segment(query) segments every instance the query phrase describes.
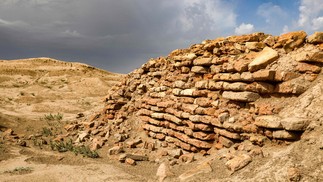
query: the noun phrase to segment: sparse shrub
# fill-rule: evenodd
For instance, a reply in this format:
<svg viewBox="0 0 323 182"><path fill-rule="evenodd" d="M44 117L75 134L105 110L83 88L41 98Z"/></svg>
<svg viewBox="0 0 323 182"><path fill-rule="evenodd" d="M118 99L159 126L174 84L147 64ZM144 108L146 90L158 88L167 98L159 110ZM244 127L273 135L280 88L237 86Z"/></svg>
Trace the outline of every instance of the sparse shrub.
<svg viewBox="0 0 323 182"><path fill-rule="evenodd" d="M63 118L63 114L57 113L56 115L51 113L49 114L44 116L45 120L50 121L56 121L54 120L58 121L61 121Z"/></svg>
<svg viewBox="0 0 323 182"><path fill-rule="evenodd" d="M47 141L42 138L38 139L34 137L32 138L34 146L38 146L41 150L43 147L43 145L47 145L48 144Z"/></svg>
<svg viewBox="0 0 323 182"><path fill-rule="evenodd" d="M86 157L93 158L97 158L99 157L99 153L98 155L97 151L95 151L89 150L91 149L87 146L81 145L83 146L75 147L73 152L77 155L78 153L81 154Z"/></svg>
<svg viewBox="0 0 323 182"><path fill-rule="evenodd" d="M44 127L42 129L42 135L47 136L45 137L52 136L53 136L52 130L50 128Z"/></svg>
<svg viewBox="0 0 323 182"><path fill-rule="evenodd" d="M84 156L85 157L94 158L98 158L99 156L99 154L95 151L89 150L91 149L87 146L81 145L83 146L74 146L72 140L70 140L65 143L63 141L57 142L50 141L50 146L52 150L60 152L65 152L70 151L74 153L76 155L80 154Z"/></svg>
<svg viewBox="0 0 323 182"><path fill-rule="evenodd" d="M50 141L50 145L51 149L55 151L62 152L73 151L74 146L73 145L72 140L67 141L69 142L64 143L63 141L57 142Z"/></svg>
<svg viewBox="0 0 323 182"><path fill-rule="evenodd" d="M16 168L12 170L8 170L3 173L18 174L24 174L31 173L33 170L33 168L29 167L16 167Z"/></svg>

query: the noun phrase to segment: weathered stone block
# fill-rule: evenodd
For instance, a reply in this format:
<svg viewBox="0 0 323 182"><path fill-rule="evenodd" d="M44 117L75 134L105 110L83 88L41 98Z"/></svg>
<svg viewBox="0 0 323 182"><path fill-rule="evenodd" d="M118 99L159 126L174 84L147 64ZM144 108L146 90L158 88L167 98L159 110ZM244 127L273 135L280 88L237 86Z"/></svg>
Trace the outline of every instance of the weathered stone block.
<svg viewBox="0 0 323 182"><path fill-rule="evenodd" d="M305 63L298 63L296 67L296 70L300 72L300 73L304 73L308 72L313 73L320 73L321 69L322 68L318 66Z"/></svg>
<svg viewBox="0 0 323 182"><path fill-rule="evenodd" d="M276 71L274 79L274 81L286 81L299 77L300 75L299 73L293 72L280 71Z"/></svg>
<svg viewBox="0 0 323 182"><path fill-rule="evenodd" d="M164 119L164 113L155 113L157 112L151 114L152 119L153 118L160 119Z"/></svg>
<svg viewBox="0 0 323 182"><path fill-rule="evenodd" d="M222 123L227 120L229 119L230 115L228 112L222 112L224 113L220 113L218 116L218 120Z"/></svg>
<svg viewBox="0 0 323 182"><path fill-rule="evenodd" d="M265 47L259 54L248 66L249 71L253 72L258 70L261 69L265 68L266 66L274 61L279 57L278 52L268 47Z"/></svg>
<svg viewBox="0 0 323 182"><path fill-rule="evenodd" d="M115 146L113 147L108 150L108 154L110 155L114 155L124 152L124 149L121 147L119 146Z"/></svg>
<svg viewBox="0 0 323 182"><path fill-rule="evenodd" d="M175 81L173 85L174 89L175 88L185 89L185 87L184 87L186 82L179 80L177 81Z"/></svg>
<svg viewBox="0 0 323 182"><path fill-rule="evenodd" d="M309 36L308 35L307 41L310 43L314 44L318 44L323 43L323 32L315 32L315 33Z"/></svg>
<svg viewBox="0 0 323 182"><path fill-rule="evenodd" d="M190 68L185 66L181 67L181 72L184 73L189 73L190 72Z"/></svg>
<svg viewBox="0 0 323 182"><path fill-rule="evenodd" d="M181 119L180 119L175 116L168 114L164 114L164 119L170 121L171 121L177 124L178 125L182 125L183 124Z"/></svg>
<svg viewBox="0 0 323 182"><path fill-rule="evenodd" d="M276 130L278 131L273 131L273 138L278 139L296 140L299 139L299 135L290 131L282 130Z"/></svg>
<svg viewBox="0 0 323 182"><path fill-rule="evenodd" d="M226 166L233 172L243 168L244 167L249 164L252 160L252 158L247 154L241 154L243 155L236 156L230 160L225 163Z"/></svg>
<svg viewBox="0 0 323 182"><path fill-rule="evenodd" d="M310 57L308 61L310 62L323 63L323 53L321 52L317 52L315 53Z"/></svg>
<svg viewBox="0 0 323 182"><path fill-rule="evenodd" d="M213 132L213 134L207 134L203 132L193 132L193 137L201 140L207 140L205 141L209 140L213 140L217 137L216 136Z"/></svg>
<svg viewBox="0 0 323 182"><path fill-rule="evenodd" d="M208 69L202 66L193 66L191 69L192 72L197 73L204 74L208 72Z"/></svg>
<svg viewBox="0 0 323 182"><path fill-rule="evenodd" d="M240 123L232 123L225 121L222 126L224 128L229 131L235 132L239 132L239 133L243 132L243 125Z"/></svg>
<svg viewBox="0 0 323 182"><path fill-rule="evenodd" d="M232 146L234 143L229 139L225 137L221 136L219 138L219 143L220 143L224 146L228 148Z"/></svg>
<svg viewBox="0 0 323 182"><path fill-rule="evenodd" d="M176 103L173 101L165 101L163 102L159 102L158 101L157 106L163 108L167 108L171 107Z"/></svg>
<svg viewBox="0 0 323 182"><path fill-rule="evenodd" d="M199 115L191 115L189 118L190 121L195 122L200 122L201 120L200 121L201 116Z"/></svg>
<svg viewBox="0 0 323 182"><path fill-rule="evenodd" d="M244 91L246 88L247 84L242 82L235 82L233 83L224 83L223 86L223 90L239 91Z"/></svg>
<svg viewBox="0 0 323 182"><path fill-rule="evenodd" d="M196 54L192 53L189 53L184 55L178 56L173 56L173 58L175 61L179 61L190 60L191 61L197 57Z"/></svg>
<svg viewBox="0 0 323 182"><path fill-rule="evenodd" d="M279 37L277 43L278 44L274 46L277 47L283 46L283 47L287 53L294 50L294 48L296 48L300 46L304 42L307 35L304 31L299 31L295 32L292 32L286 33L280 36Z"/></svg>
<svg viewBox="0 0 323 182"><path fill-rule="evenodd" d="M217 128L214 128L214 132L220 135L224 136L228 138L240 140L241 138L239 134L237 133L230 132L226 130Z"/></svg>
<svg viewBox="0 0 323 182"><path fill-rule="evenodd" d="M164 128L163 127L159 127L148 124L147 124L143 125L143 127L144 129L158 133L161 133Z"/></svg>
<svg viewBox="0 0 323 182"><path fill-rule="evenodd" d="M285 130L294 131L304 131L309 124L310 122L311 121L305 118L289 117L287 118L285 118L281 120L281 123L283 127Z"/></svg>
<svg viewBox="0 0 323 182"><path fill-rule="evenodd" d="M233 65L233 68L238 72L244 72L248 70L248 65L250 64L251 60L245 59L241 59L237 60Z"/></svg>
<svg viewBox="0 0 323 182"><path fill-rule="evenodd" d="M252 72L252 77L253 77L255 81L273 81L275 76L275 71L273 70L260 70L258 71L257 71L253 73Z"/></svg>
<svg viewBox="0 0 323 182"><path fill-rule="evenodd" d="M242 81L254 81L254 79L252 73L248 72L243 72L243 74L242 72L240 76Z"/></svg>
<svg viewBox="0 0 323 182"><path fill-rule="evenodd" d="M272 115L266 115L262 116L258 116L255 120L255 125L259 126L260 127L268 128L279 129L283 129L283 127L281 123L282 118L278 116Z"/></svg>
<svg viewBox="0 0 323 182"><path fill-rule="evenodd" d="M202 107L210 107L211 106L211 102L212 102L210 98L206 98L200 97L201 98L197 98L194 100L194 104L196 104Z"/></svg>
<svg viewBox="0 0 323 182"><path fill-rule="evenodd" d="M208 88L208 80L201 80L203 81L199 81L195 83L195 87L198 89L204 89Z"/></svg>
<svg viewBox="0 0 323 182"><path fill-rule="evenodd" d="M212 80L209 81L208 89L213 90L222 90L223 88L223 84L224 82L219 81L221 82L216 82Z"/></svg>
<svg viewBox="0 0 323 182"><path fill-rule="evenodd" d="M250 50L256 50L254 51L259 50L260 50L264 48L265 47L265 43L261 42L246 42L245 44L246 48L248 48Z"/></svg>
<svg viewBox="0 0 323 182"><path fill-rule="evenodd" d="M254 82L250 84L248 84L245 88L245 90L248 91L260 93L274 93L275 89L274 85L264 82Z"/></svg>
<svg viewBox="0 0 323 182"><path fill-rule="evenodd" d="M275 42L275 37L273 36L268 36L263 42L267 45L271 47L274 46Z"/></svg>
<svg viewBox="0 0 323 182"><path fill-rule="evenodd" d="M256 101L259 97L260 99L260 95L256 93L252 92L244 91L246 92L238 92L224 91L222 95L223 98L231 100L246 102L251 102Z"/></svg>
<svg viewBox="0 0 323 182"><path fill-rule="evenodd" d="M183 104L182 106L182 110L185 112L187 112L191 114L194 114L195 109L199 106L198 105L192 104Z"/></svg>
<svg viewBox="0 0 323 182"><path fill-rule="evenodd" d="M181 96L193 96L193 91L194 93L195 89L184 89L186 90L182 90L180 93Z"/></svg>
<svg viewBox="0 0 323 182"><path fill-rule="evenodd" d="M207 96L209 92L208 90L195 90L193 93L193 97L207 97Z"/></svg>
<svg viewBox="0 0 323 182"><path fill-rule="evenodd" d="M279 93L283 93L285 94L289 93L296 94L300 94L306 91L307 89L308 83L306 83L306 81L302 79L298 79L298 78L286 82L280 83L282 84L277 84L275 88L275 92Z"/></svg>
<svg viewBox="0 0 323 182"><path fill-rule="evenodd" d="M211 65L210 68L210 73L214 74L219 73L222 71L222 65Z"/></svg>
<svg viewBox="0 0 323 182"><path fill-rule="evenodd" d="M182 90L183 89L174 88L176 89L173 89L172 93L177 96L179 96Z"/></svg>
<svg viewBox="0 0 323 182"><path fill-rule="evenodd" d="M193 63L195 66L208 66L212 64L212 58L198 58L194 60Z"/></svg>

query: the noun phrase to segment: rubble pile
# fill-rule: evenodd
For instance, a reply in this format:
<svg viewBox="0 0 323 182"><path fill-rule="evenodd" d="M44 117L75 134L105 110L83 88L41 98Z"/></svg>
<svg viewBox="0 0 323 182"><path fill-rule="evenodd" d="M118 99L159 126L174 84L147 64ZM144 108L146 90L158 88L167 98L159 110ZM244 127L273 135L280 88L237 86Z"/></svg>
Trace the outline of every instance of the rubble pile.
<svg viewBox="0 0 323 182"><path fill-rule="evenodd" d="M167 57L161 57L150 60L139 68L128 74L122 82L111 89L105 100L106 105L104 109L83 122L67 126L66 130L78 132L78 142L91 141L95 149L101 147L113 137L116 143L127 143L128 138L132 138L130 148L139 144L148 149L150 143L135 142L136 132L144 130L147 136L154 139L162 146L176 146L186 151L208 153L213 149L228 148L237 143L248 141L256 145L262 146L267 141L290 141L299 140L303 132L310 123L310 119L292 115L280 114L281 110L292 100L298 97L310 87L320 73L323 65L323 32L317 32L309 36L303 31L285 33L280 36L273 36L261 33L206 40L199 44L192 45L190 48L172 51Z"/></svg>

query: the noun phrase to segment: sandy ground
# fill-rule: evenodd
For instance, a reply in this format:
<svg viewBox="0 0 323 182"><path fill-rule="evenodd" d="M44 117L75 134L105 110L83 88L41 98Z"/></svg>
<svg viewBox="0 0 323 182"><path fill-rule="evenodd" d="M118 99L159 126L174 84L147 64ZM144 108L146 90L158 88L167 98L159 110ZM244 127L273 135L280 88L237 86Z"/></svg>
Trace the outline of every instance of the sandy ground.
<svg viewBox="0 0 323 182"><path fill-rule="evenodd" d="M129 174L125 172L121 169L111 164L106 164L97 160L93 160L81 157L82 156L72 156L67 154L39 151L41 150L34 151L31 149L25 149L17 150L16 148L12 151L15 157L0 162L0 177L1 181L8 181L26 182L35 181L39 182L50 181L54 182L59 181L122 181L140 181L140 178ZM30 169L30 171L25 174L13 173L14 170L20 168Z"/></svg>
<svg viewBox="0 0 323 182"><path fill-rule="evenodd" d="M75 120L76 114L83 112L86 114L90 112L90 110L102 107L102 100L109 89L123 77L123 75L108 72L80 63L69 63L47 58L38 58L34 59L30 59L10 61L0 61L0 127L15 128L16 132L25 133L43 126L42 119L45 115L61 113L64 119L70 121Z"/></svg>

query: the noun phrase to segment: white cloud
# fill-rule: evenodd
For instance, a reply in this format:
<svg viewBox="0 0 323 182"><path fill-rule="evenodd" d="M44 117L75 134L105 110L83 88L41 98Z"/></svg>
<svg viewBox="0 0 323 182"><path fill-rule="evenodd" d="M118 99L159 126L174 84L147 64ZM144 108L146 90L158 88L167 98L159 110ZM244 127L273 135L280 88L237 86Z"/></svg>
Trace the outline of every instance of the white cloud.
<svg viewBox="0 0 323 182"><path fill-rule="evenodd" d="M236 23L236 15L233 6L223 1L217 0L183 0L179 1L167 1L174 4L174 2L179 3L175 6L180 7L180 11L179 16L175 18L176 23L182 31L192 34L200 34L203 32L204 36L207 35L215 36L215 34L219 34L227 31L224 30L232 29Z"/></svg>
<svg viewBox="0 0 323 182"><path fill-rule="evenodd" d="M8 21L0 18L0 26L11 27L23 27L28 25L27 23L20 21Z"/></svg>
<svg viewBox="0 0 323 182"><path fill-rule="evenodd" d="M70 31L72 30L67 30L63 32L62 33L62 34L65 38L65 36L68 37L82 37L82 35L78 32L76 30Z"/></svg>
<svg viewBox="0 0 323 182"><path fill-rule="evenodd" d="M322 25L323 23L323 0L301 0L301 4L299 8L300 13L298 21L298 26L308 31L318 30L323 27Z"/></svg>
<svg viewBox="0 0 323 182"><path fill-rule="evenodd" d="M257 10L257 14L265 18L266 23L273 24L274 24L282 20L282 18L284 18L288 17L287 13L279 6L274 4L270 2L271 3L265 3L260 5Z"/></svg>
<svg viewBox="0 0 323 182"><path fill-rule="evenodd" d="M282 33L286 33L289 32L289 28L286 24L283 28Z"/></svg>
<svg viewBox="0 0 323 182"><path fill-rule="evenodd" d="M235 29L235 33L239 35L244 34L252 33L254 30L254 25L252 24L247 24L243 23L241 24L237 27Z"/></svg>
<svg viewBox="0 0 323 182"><path fill-rule="evenodd" d="M323 28L323 16L316 18L312 20L313 30L322 30Z"/></svg>

